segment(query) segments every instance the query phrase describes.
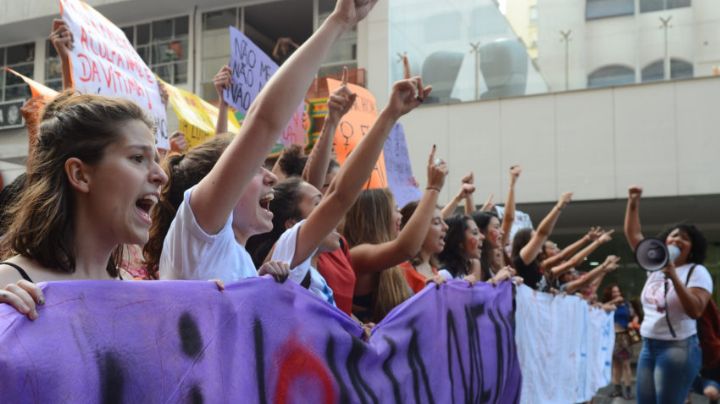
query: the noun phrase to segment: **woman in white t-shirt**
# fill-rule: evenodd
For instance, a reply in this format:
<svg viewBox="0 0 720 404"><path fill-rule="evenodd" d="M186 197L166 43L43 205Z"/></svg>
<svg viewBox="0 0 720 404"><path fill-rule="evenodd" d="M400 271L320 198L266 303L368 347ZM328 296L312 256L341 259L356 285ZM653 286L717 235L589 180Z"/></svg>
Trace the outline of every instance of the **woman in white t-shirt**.
<svg viewBox="0 0 720 404"><path fill-rule="evenodd" d="M207 171L194 170L190 160L183 156L172 157L169 161L169 180L161 194L161 209L156 210L154 218L162 215L169 217L175 216L164 234L166 223L154 222L150 242L146 247L146 257L150 257L149 272L157 269L162 279L220 279L224 281L234 281L258 274L244 245L249 237L270 231L272 227L272 214L268 209L277 177L261 166L304 98L307 88L335 41L365 17L375 4L376 0L360 2L349 0L338 0L332 13L313 34L277 71L254 100L238 133L226 146L220 144L205 149L209 155L204 156L193 150L187 154L197 157ZM269 264L260 269L278 274L276 264Z"/></svg>
<svg viewBox="0 0 720 404"><path fill-rule="evenodd" d="M696 320L703 312L711 296L713 284L709 271L702 265L706 254L706 241L702 233L693 225L682 224L669 228L660 238L665 240L667 245L675 245L680 251L680 256L664 270L649 274L641 295L644 313L644 319L641 326L643 345L637 365L637 403L683 403L701 367L702 355L697 335ZM633 250L643 238L639 216L639 203L642 192L640 187L634 186L629 188L629 196L625 220L625 234Z"/></svg>

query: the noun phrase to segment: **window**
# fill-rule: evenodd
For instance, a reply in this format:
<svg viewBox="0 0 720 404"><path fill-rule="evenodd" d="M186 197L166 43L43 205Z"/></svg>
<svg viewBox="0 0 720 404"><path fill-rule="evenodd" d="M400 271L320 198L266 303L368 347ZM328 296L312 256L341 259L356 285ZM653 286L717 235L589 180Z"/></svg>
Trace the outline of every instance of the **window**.
<svg viewBox="0 0 720 404"><path fill-rule="evenodd" d="M319 76L333 75L342 71L343 66L347 66L351 70L357 67L357 26L352 29L347 31L338 39L330 50L330 54L325 58L325 62L320 69ZM329 16L335 8L335 0L318 0L318 15L317 17L318 25L315 29L319 28L320 24Z"/></svg>
<svg viewBox="0 0 720 404"><path fill-rule="evenodd" d="M586 5L586 19L589 20L610 17L633 15L635 10L634 0L587 0Z"/></svg>
<svg viewBox="0 0 720 404"><path fill-rule="evenodd" d="M217 95L212 80L214 76L220 68L228 63L230 55L229 25L240 29L241 13L242 9L233 8L209 12L203 14L201 56L201 89L200 93L201 97L207 100L217 100Z"/></svg>
<svg viewBox="0 0 720 404"><path fill-rule="evenodd" d="M671 59L670 64L670 79L677 79L692 78L694 75L694 68L692 64L686 61L679 59ZM663 80L664 78L664 65L663 60L657 60L642 69L641 74L642 82L649 82Z"/></svg>
<svg viewBox="0 0 720 404"><path fill-rule="evenodd" d="M174 18L161 20L121 28L137 51L139 55L151 69L155 73L163 80L171 84L179 84L188 82L188 43L189 21L188 15Z"/></svg>
<svg viewBox="0 0 720 404"><path fill-rule="evenodd" d="M20 78L9 72L5 72L4 67L10 68L28 77L33 78L34 71L35 47L34 43L22 44L0 48L0 65L4 70L0 76L0 101L7 101L27 98L30 94L28 87Z"/></svg>
<svg viewBox="0 0 720 404"><path fill-rule="evenodd" d="M644 13L647 12L659 11L671 9L691 6L691 0L640 0L640 12Z"/></svg>
<svg viewBox="0 0 720 404"><path fill-rule="evenodd" d="M596 70L588 76L588 87L592 88L616 86L631 84L635 82L635 74L634 69L626 66L618 65L611 65L602 67Z"/></svg>

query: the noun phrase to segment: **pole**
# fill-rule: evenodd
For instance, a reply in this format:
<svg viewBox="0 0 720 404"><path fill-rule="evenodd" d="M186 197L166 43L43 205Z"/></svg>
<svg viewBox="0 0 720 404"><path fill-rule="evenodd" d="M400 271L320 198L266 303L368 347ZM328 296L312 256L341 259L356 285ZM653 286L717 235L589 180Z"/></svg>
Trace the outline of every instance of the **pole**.
<svg viewBox="0 0 720 404"><path fill-rule="evenodd" d="M570 37L573 31L569 30L563 31L561 29L560 33L562 37L561 39L565 44L565 91L569 90L569 47Z"/></svg>
<svg viewBox="0 0 720 404"><path fill-rule="evenodd" d="M668 34L668 30L670 26L669 23L672 18L672 16L665 17L667 18L660 17L661 24L662 24L660 28L662 28L664 32L664 47L663 70L663 80L670 80L670 69L671 69L669 53Z"/></svg>
<svg viewBox="0 0 720 404"><path fill-rule="evenodd" d="M480 89L479 85L480 79L479 74L480 76L480 42L475 43L470 43L471 49L470 53L474 53L475 59L475 95L474 99L479 101L480 97Z"/></svg>

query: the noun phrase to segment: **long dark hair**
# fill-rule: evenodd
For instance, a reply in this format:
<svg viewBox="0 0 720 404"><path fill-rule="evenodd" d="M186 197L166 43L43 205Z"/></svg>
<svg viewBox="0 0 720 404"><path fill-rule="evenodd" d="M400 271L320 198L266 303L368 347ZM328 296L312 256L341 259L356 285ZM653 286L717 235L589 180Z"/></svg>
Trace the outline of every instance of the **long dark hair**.
<svg viewBox="0 0 720 404"><path fill-rule="evenodd" d="M704 235L696 226L691 224L681 223L671 227L662 232L658 237L660 239L664 242L672 231L677 229L688 234L691 244L691 249L688 258L688 262L700 265L702 265L706 259L707 245L707 241Z"/></svg>
<svg viewBox="0 0 720 404"><path fill-rule="evenodd" d="M480 261L484 279L488 279L492 278L491 271L494 252L494 248L489 241L488 232L489 225L493 218L499 219L498 215L494 212L475 211L471 216L478 227L480 232L486 237L485 241L482 245L481 250L481 256ZM502 246L498 247L502 249ZM500 268L496 268L498 271Z"/></svg>
<svg viewBox="0 0 720 404"><path fill-rule="evenodd" d="M152 278L157 279L161 254L165 237L180 205L183 200L185 191L200 182L212 169L230 142L230 137L226 135L219 135L209 140L185 154L172 155L167 157L163 162L163 167L168 177L168 181L161 189L161 194L159 202L151 211L152 223L149 233L149 239L143 249L143 253L148 275Z"/></svg>
<svg viewBox="0 0 720 404"><path fill-rule="evenodd" d="M43 266L60 272L71 273L75 272L76 256L74 217L76 206L74 192L68 180L64 167L67 159L76 158L89 165L97 164L103 159L106 148L122 137L121 127L128 122L136 120L143 122L149 129L154 130L153 123L139 106L132 101L89 94L83 95L68 90L51 101L43 112L35 147L29 157L26 183L19 197L9 210L8 215L12 219L2 240L0 248L4 259L16 253L33 259ZM118 275L117 269L122 257L122 245L117 245L105 269L112 278Z"/></svg>
<svg viewBox="0 0 720 404"><path fill-rule="evenodd" d="M445 241L445 247L438 257L445 269L447 270L455 277L467 275L470 267L468 258L465 252L465 233L469 226L467 222L473 219L465 215L456 215L449 218L445 219L448 228Z"/></svg>
<svg viewBox="0 0 720 404"><path fill-rule="evenodd" d="M528 244L532 237L533 230L529 228L524 228L517 231L513 239L512 246L512 253L511 255L513 262L518 259L523 260L520 256L520 250ZM539 260L537 256L534 260L535 261Z"/></svg>

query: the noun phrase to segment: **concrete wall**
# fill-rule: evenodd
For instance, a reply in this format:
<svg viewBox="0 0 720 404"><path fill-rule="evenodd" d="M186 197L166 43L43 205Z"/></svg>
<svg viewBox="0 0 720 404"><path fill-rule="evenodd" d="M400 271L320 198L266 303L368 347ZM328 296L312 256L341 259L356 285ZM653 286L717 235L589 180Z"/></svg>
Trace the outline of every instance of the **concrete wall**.
<svg viewBox="0 0 720 404"><path fill-rule="evenodd" d="M402 119L406 134L414 171L420 183L425 184L425 164L432 144L438 144L438 155L449 161L451 171L442 199L446 200L456 192L461 177L470 170L474 171L480 199L493 192L498 202L504 200L508 183L508 167L519 163L525 168L518 189L518 199L527 202L553 201L563 191L574 191L576 200L590 200L624 198L628 185L643 184L647 196L678 196L720 193L720 171L716 163L720 146L720 115L715 111L720 102L720 78L707 78L664 83L650 84L451 105L422 107Z"/></svg>

